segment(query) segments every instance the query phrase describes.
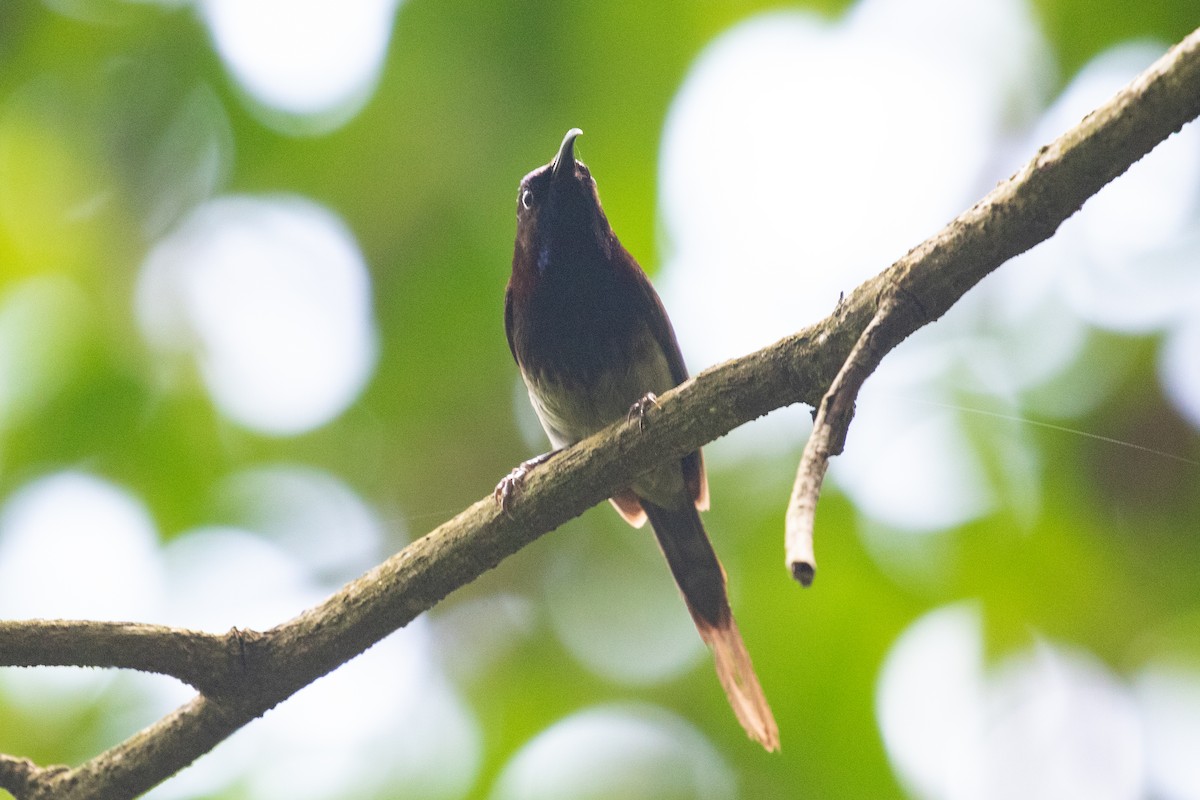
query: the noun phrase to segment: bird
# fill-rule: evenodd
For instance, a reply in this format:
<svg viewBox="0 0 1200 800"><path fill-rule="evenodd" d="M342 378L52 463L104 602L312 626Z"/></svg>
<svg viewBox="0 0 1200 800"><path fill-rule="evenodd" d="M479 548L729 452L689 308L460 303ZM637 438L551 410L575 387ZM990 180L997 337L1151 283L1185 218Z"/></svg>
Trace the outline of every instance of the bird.
<svg viewBox="0 0 1200 800"><path fill-rule="evenodd" d="M622 245L609 224L589 168L575 157L575 143L582 130L573 127L564 137L554 159L523 177L517 195L517 225L511 275L503 298L506 337L537 416L554 449L517 466L495 489L502 508L509 502L529 471L555 453L634 413L642 425L658 396L688 379L688 371L665 307L639 263ZM647 472L609 499L626 522L640 528L648 519L701 638L712 650L717 675L738 720L749 736L770 752L779 749L778 728L730 608L724 572L698 514L709 507L709 494L702 453L698 450Z"/></svg>

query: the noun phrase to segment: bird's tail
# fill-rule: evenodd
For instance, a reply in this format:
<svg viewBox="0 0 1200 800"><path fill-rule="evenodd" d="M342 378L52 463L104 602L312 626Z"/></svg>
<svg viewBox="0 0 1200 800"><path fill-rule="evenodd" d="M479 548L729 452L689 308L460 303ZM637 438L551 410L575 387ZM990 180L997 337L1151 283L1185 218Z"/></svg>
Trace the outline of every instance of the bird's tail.
<svg viewBox="0 0 1200 800"><path fill-rule="evenodd" d="M779 748L778 728L753 668L750 657L735 621L727 599L724 571L705 532L697 510L690 502L680 509L662 508L642 499L643 506L701 637L712 648L717 673L735 715L748 734L770 752Z"/></svg>

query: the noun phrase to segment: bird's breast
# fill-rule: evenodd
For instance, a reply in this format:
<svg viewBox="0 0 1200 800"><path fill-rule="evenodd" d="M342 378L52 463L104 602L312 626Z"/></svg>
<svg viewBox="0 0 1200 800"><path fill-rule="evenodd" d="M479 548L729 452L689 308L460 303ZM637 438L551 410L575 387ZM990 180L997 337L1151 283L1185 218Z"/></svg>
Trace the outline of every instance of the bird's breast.
<svg viewBox="0 0 1200 800"><path fill-rule="evenodd" d="M643 325L623 338L606 340L600 336L590 343L586 340L574 343L579 353L566 352L568 367L555 367L555 359L535 359L521 369L535 410L555 447L565 447L628 415L631 406L648 392L663 393L674 385L667 358L647 327Z"/></svg>

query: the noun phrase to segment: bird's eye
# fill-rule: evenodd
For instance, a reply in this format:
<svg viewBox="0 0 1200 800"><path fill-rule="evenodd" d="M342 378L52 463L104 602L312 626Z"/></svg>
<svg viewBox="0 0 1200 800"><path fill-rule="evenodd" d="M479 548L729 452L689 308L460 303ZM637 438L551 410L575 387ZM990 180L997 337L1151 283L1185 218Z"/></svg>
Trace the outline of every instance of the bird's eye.
<svg viewBox="0 0 1200 800"><path fill-rule="evenodd" d="M522 192L520 202L524 209L531 209L533 205L533 193L527 189Z"/></svg>

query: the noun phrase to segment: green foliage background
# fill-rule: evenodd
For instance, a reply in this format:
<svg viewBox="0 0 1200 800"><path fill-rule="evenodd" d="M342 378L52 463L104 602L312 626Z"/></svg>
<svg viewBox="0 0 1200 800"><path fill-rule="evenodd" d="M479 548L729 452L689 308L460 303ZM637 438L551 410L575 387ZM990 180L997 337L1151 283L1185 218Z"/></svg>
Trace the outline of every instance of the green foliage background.
<svg viewBox="0 0 1200 800"><path fill-rule="evenodd" d="M214 519L211 486L238 467L284 460L329 468L417 536L479 497L528 452L513 422L513 365L504 340L500 306L511 256L514 188L524 172L546 161L567 127L587 130L586 160L600 179L606 207L625 244L652 274L656 268L656 156L666 109L693 59L714 36L741 19L779 3L655 0L645 3L411 1L400 8L382 81L364 111L327 136L287 136L272 130L247 111L192 10L115 2L91 4L101 22L81 21L27 0L5 0L0 6L0 102L34 80L66 85L82 103L65 115L72 127L30 132L34 158L8 168L27 170L18 218L32 228L0 227L0 289L39 271L65 271L87 289L85 347L61 353L61 386L3 429L0 497L47 471L78 465L130 488L145 500L165 537ZM481 676L460 685L483 727L484 762L471 797L485 797L502 766L524 743L565 714L604 700L643 700L669 707L702 729L736 769L742 797L888 797L902 794L877 732L874 701L882 658L903 629L925 611L963 598L981 601L992 655L1029 643L1033 630L1095 652L1120 675L1165 637L1193 665L1200 661L1200 593L1196 587L1200 475L1196 466L1056 432L1035 433L1045 459L1044 508L1031 530L1019 536L1004 512L940 535L952 577L918 589L888 573L857 537L855 510L836 492L823 498L818 521L821 575L807 593L790 582L781 566L782 517L797 454L711 475L715 502L708 524L731 576L737 613L783 731L783 754L770 756L749 745L732 719L706 662L681 679L641 689L609 684L574 663L545 624ZM197 379L166 396L155 386L153 360L131 318L136 271L154 238L137 231L144 179L157 143L183 96L200 84L213 89L230 121L235 158L224 192L300 192L337 211L353 231L370 265L382 358L362 399L335 421L306 435L275 438L249 432L219 417ZM1035 7L1058 55L1063 83L1088 59L1116 42L1141 36L1176 42L1198 22L1194 0L1133 4L1109 0L1040 0ZM1073 426L1197 459L1197 434L1162 400L1154 374L1154 340L1098 336L1093 346L1123 352L1133 366L1113 400ZM98 703L67 729L30 727L28 719L0 706L0 749L48 763L75 763L114 743L101 733L108 708ZM619 523L605 508L535 544L447 601L448 607L507 588L536 595L549 556L577 536L620 537ZM39 212L95 181L112 182L121 192L103 211L72 231L39 230ZM838 15L845 4L825 2L820 11Z"/></svg>

